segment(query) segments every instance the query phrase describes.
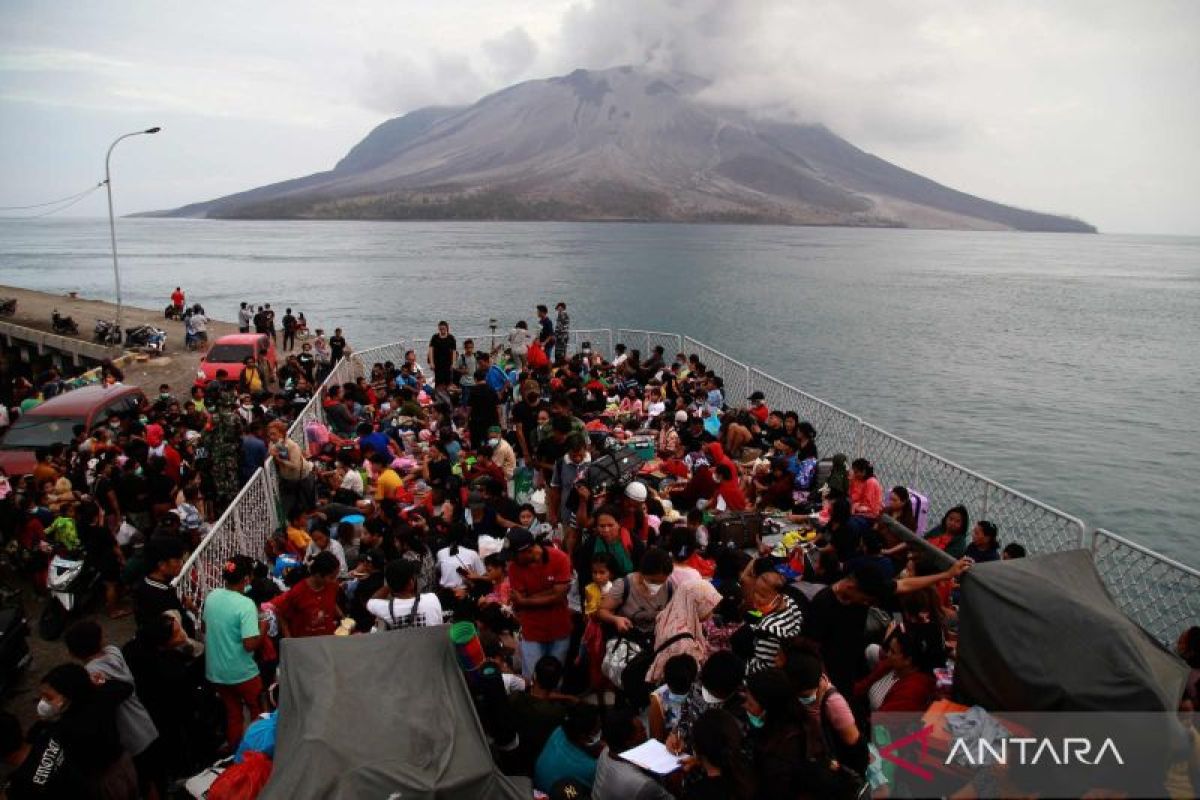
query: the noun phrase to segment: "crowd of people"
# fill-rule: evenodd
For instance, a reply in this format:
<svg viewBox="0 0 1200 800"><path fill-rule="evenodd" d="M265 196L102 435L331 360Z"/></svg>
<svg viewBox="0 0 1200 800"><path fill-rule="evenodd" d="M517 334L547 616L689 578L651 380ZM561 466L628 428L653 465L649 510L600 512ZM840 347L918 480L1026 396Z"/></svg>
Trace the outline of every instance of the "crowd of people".
<svg viewBox="0 0 1200 800"><path fill-rule="evenodd" d="M955 655L957 579L975 563L1023 557L1023 547L958 505L928 530L923 497L909 486L883 487L868 459L821 452L819 430L790 410L769 408L762 393L728 398L722 379L697 356L617 347L611 359L573 340L566 305L536 306L537 322L519 321L493 350L456 338L442 321L422 354L410 349L401 362L364 363L362 378L321 389L322 414L303 423L303 437L289 437L289 427L330 368L350 352L339 329L322 361L304 345L274 376L211 382L178 399L166 385L148 404L42 454L32 476L0 484L6 540L37 586L44 586L45 557L56 550L81 550L106 583L109 614L119 616L130 598L137 636L116 648L94 621L75 622L64 635L70 660L43 675L36 726L26 731L10 716L0 717L0 753L14 766L15 796L35 796L48 785L74 796L153 797L222 755L273 751L275 679L283 637L384 634L400 629L471 622L499 691L476 691L477 706L498 766L552 797L733 799L842 796L888 791L890 779L871 747L872 714L923 711L946 690ZM284 523L260 552L220 563L220 586L201 598L179 595L170 584L239 487L269 462L277 476ZM683 768L664 776L645 771L620 755L650 738L683 758ZM1200 666L1200 629L1192 628L1178 646L1194 670L1186 702L1194 702ZM274 313L243 304L238 325L274 335ZM767 517L778 523L778 544L744 533ZM285 350L306 324L289 309L283 319ZM889 518L925 539L924 547L897 533ZM619 455L640 452L632 475Z"/></svg>

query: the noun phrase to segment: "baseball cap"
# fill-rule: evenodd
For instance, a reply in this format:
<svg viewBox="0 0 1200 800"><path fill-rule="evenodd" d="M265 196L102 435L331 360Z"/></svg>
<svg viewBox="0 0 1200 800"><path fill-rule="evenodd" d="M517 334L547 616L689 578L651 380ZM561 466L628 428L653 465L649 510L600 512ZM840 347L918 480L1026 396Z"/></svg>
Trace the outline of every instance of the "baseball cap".
<svg viewBox="0 0 1200 800"><path fill-rule="evenodd" d="M765 394L761 391L755 391L750 395L748 399L752 401L760 401L765 399Z"/></svg>
<svg viewBox="0 0 1200 800"><path fill-rule="evenodd" d="M507 537L507 541L508 549L513 553L519 553L532 548L535 544L535 540L533 535L528 529L522 528L514 528L509 530Z"/></svg>

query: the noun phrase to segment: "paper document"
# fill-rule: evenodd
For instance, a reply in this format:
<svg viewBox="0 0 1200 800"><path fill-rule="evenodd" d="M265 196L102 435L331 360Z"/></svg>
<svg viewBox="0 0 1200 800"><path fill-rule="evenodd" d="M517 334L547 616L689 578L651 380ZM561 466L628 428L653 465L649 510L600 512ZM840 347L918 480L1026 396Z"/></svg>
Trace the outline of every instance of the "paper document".
<svg viewBox="0 0 1200 800"><path fill-rule="evenodd" d="M664 744L655 739L649 739L643 744L619 754L621 758L646 770L663 775L671 773L681 766L681 756L677 756L669 752Z"/></svg>

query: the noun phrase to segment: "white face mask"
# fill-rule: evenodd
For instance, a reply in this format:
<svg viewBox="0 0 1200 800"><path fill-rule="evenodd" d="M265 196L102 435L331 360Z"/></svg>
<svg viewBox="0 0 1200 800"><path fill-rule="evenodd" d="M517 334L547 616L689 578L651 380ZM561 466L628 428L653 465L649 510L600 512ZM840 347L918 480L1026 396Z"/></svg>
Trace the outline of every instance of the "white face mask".
<svg viewBox="0 0 1200 800"><path fill-rule="evenodd" d="M496 448L499 444L500 440L497 438L488 439L488 443L492 448Z"/></svg>
<svg viewBox="0 0 1200 800"><path fill-rule="evenodd" d="M710 693L705 687L701 686L701 695L704 702L710 705L718 704L722 702L720 699Z"/></svg>
<svg viewBox="0 0 1200 800"><path fill-rule="evenodd" d="M61 709L48 701L44 699L39 699L37 706L37 713L40 718L45 719L51 719L58 716L61 713Z"/></svg>
<svg viewBox="0 0 1200 800"><path fill-rule="evenodd" d="M661 591L665 584L658 584L646 582L645 585L647 591L651 596L655 596Z"/></svg>

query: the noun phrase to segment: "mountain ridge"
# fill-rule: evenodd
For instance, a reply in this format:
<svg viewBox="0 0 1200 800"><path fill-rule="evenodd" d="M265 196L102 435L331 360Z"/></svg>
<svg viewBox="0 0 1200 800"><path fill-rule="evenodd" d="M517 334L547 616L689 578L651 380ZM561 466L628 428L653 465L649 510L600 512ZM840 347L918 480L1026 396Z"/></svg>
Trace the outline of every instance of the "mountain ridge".
<svg viewBox="0 0 1200 800"><path fill-rule="evenodd" d="M417 219L632 220L1096 232L1092 226L1075 218L1026 210L994 202L947 187L859 149L821 125L802 125L753 117L749 112L707 104L696 96L709 82L694 75L621 67L599 71L577 70L567 75L515 84L467 106L425 107L378 124L330 170L144 216L307 219Z"/></svg>

